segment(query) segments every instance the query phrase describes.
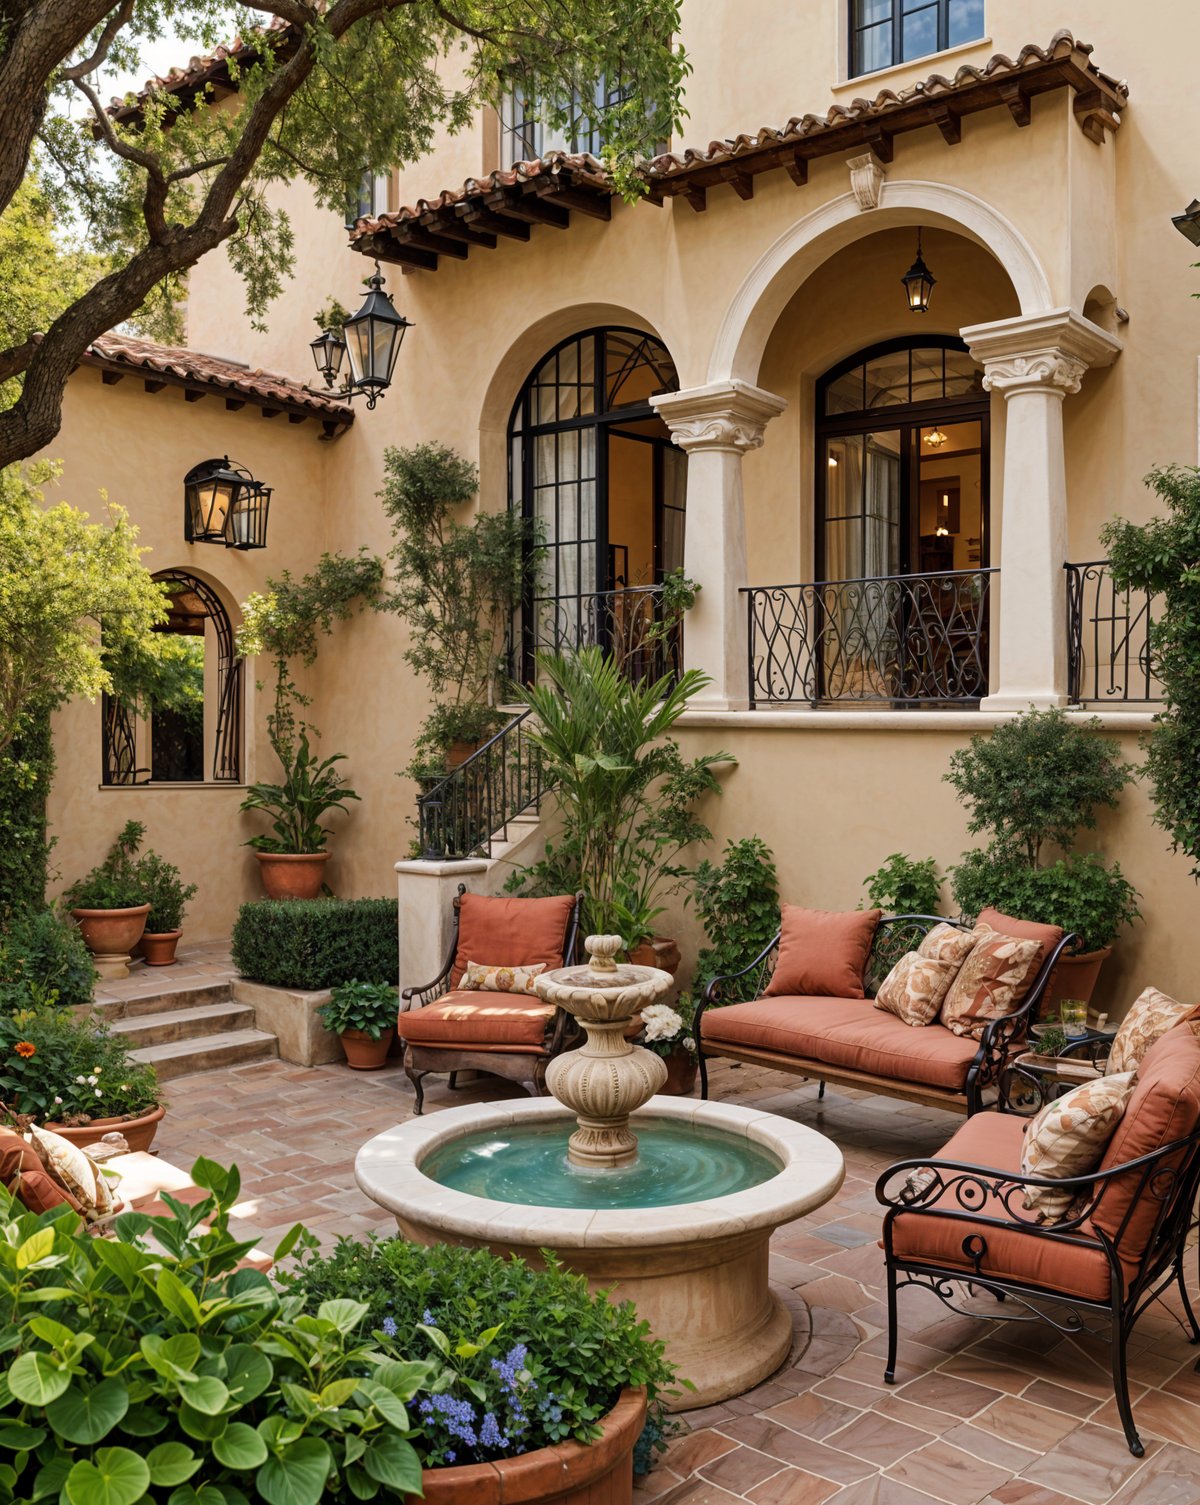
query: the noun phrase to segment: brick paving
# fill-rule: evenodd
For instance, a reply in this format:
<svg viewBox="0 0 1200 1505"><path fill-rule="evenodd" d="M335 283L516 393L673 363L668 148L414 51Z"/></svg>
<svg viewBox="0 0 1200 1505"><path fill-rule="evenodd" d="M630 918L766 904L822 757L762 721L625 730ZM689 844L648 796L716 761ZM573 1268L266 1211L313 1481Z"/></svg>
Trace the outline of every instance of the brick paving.
<svg viewBox="0 0 1200 1505"><path fill-rule="evenodd" d="M884 1330L875 1178L892 1160L939 1150L958 1122L951 1114L833 1088L819 1101L815 1085L754 1068L718 1063L712 1073L713 1098L778 1112L830 1135L847 1157L846 1185L828 1206L778 1231L772 1246L772 1276L796 1318L796 1343L784 1368L746 1396L688 1415L663 1462L634 1493L640 1505L984 1505L1200 1505L1200 1381L1173 1295L1147 1312L1134 1333L1130 1363L1135 1414L1147 1451L1141 1461L1129 1455L1115 1415L1104 1343L1066 1338L1041 1325L999 1325L949 1312L923 1290L900 1293L902 1332L896 1386L883 1385ZM173 1080L158 1146L165 1158L186 1166L198 1153L238 1165L242 1174L241 1226L270 1244L299 1219L323 1240L390 1229L390 1220L353 1185L353 1156L364 1139L411 1114L412 1090L397 1066L362 1074L341 1066L304 1069L273 1061ZM444 1080L427 1083L427 1112L492 1097L522 1095L507 1083L482 1079L451 1093Z"/></svg>

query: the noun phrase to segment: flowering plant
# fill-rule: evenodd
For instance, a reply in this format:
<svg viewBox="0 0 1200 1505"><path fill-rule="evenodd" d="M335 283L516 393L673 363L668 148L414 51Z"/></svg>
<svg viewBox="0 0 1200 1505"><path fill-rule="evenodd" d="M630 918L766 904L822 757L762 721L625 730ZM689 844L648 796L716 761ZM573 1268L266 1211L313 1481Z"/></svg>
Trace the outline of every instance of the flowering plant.
<svg viewBox="0 0 1200 1505"><path fill-rule="evenodd" d="M71 1010L51 1004L0 1014L0 1108L9 1119L25 1124L31 1121L78 1125L97 1118L134 1116L154 1108L159 1102L158 1083L153 1068L133 1060L126 1042L97 1018L78 1019Z"/></svg>
<svg viewBox="0 0 1200 1505"><path fill-rule="evenodd" d="M664 1004L652 1004L641 1010L643 1026L637 1042L662 1057L669 1057L677 1050L695 1051L695 1042L691 1032L695 1009L694 1001L689 994L682 994L674 1007Z"/></svg>

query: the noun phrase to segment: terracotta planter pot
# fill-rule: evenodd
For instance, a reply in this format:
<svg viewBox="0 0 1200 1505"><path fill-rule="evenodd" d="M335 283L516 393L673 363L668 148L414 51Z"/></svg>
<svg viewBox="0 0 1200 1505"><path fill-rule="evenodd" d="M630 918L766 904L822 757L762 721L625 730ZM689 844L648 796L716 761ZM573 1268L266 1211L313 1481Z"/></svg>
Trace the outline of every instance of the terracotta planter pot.
<svg viewBox="0 0 1200 1505"><path fill-rule="evenodd" d="M1040 1010L1042 1019L1053 1017L1060 1002L1064 1000L1075 1000L1090 1003L1103 963L1111 954L1111 947L1105 947L1093 952L1062 956L1055 968Z"/></svg>
<svg viewBox="0 0 1200 1505"><path fill-rule="evenodd" d="M690 1096L694 1090L698 1071L695 1052L682 1048L676 1048L669 1057L664 1058L668 1073L666 1082L660 1090L663 1094L677 1096Z"/></svg>
<svg viewBox="0 0 1200 1505"><path fill-rule="evenodd" d="M423 1470L422 1481L425 1505L507 1505L507 1501L529 1505L631 1505L633 1484L632 1452L644 1425L647 1401L643 1390L626 1389L601 1423L602 1435L591 1445L571 1441L495 1462Z"/></svg>
<svg viewBox="0 0 1200 1505"><path fill-rule="evenodd" d="M94 1120L86 1125L66 1126L48 1122L44 1127L81 1147L96 1143L109 1131L118 1130L125 1138L131 1151L147 1151L154 1140L160 1122L165 1114L165 1106L160 1105L142 1115L133 1117L110 1117Z"/></svg>
<svg viewBox="0 0 1200 1505"><path fill-rule="evenodd" d="M324 868L330 853L300 854L287 854L256 852L264 888L269 898L309 900L319 897L324 881Z"/></svg>
<svg viewBox="0 0 1200 1505"><path fill-rule="evenodd" d="M649 941L641 943L629 953L629 959L632 964L655 967L668 972L674 976L681 963L681 954L677 943L671 938L656 936Z"/></svg>
<svg viewBox="0 0 1200 1505"><path fill-rule="evenodd" d="M454 739L446 753L446 762L447 772L461 766L483 743L470 741L462 739Z"/></svg>
<svg viewBox="0 0 1200 1505"><path fill-rule="evenodd" d="M176 964L176 948L182 935L182 930L174 930L169 932L143 933L141 943L142 953L147 966L163 966Z"/></svg>
<svg viewBox="0 0 1200 1505"><path fill-rule="evenodd" d="M71 914L78 921L85 944L94 955L116 955L127 956L142 937L150 904L118 909L72 909Z"/></svg>
<svg viewBox="0 0 1200 1505"><path fill-rule="evenodd" d="M395 1033L394 1026L383 1031L378 1040L374 1040L365 1032L351 1029L343 1031L339 1037L346 1055L347 1064L354 1070L373 1070L382 1068L385 1064Z"/></svg>

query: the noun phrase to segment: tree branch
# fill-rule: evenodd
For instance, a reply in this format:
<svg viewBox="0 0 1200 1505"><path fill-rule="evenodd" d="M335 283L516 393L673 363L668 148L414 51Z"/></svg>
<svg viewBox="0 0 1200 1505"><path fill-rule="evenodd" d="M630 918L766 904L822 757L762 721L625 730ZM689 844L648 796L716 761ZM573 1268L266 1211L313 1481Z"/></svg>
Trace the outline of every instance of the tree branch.
<svg viewBox="0 0 1200 1505"><path fill-rule="evenodd" d="M93 71L107 59L112 43L121 29L125 26L132 17L134 10L134 0L124 0L118 10L107 22L92 54L88 59L62 70L62 77L68 81L77 81Z"/></svg>

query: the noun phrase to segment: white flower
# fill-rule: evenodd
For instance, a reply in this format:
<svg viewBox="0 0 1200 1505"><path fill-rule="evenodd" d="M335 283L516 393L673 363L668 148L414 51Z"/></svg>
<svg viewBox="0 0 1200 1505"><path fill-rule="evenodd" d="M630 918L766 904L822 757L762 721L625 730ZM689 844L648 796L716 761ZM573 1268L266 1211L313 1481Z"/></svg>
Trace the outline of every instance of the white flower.
<svg viewBox="0 0 1200 1505"><path fill-rule="evenodd" d="M87 1084L87 1079L84 1075L78 1075L75 1079L76 1084L85 1085Z"/></svg>
<svg viewBox="0 0 1200 1505"><path fill-rule="evenodd" d="M88 1084L95 1086L97 1082L98 1078L95 1074L92 1074L87 1077Z"/></svg>
<svg viewBox="0 0 1200 1505"><path fill-rule="evenodd" d="M684 1022L679 1013L666 1004L654 1004L642 1010L644 1029L647 1042L672 1040L684 1031Z"/></svg>
<svg viewBox="0 0 1200 1505"><path fill-rule="evenodd" d="M55 1104L60 1105L64 1102L61 1096L56 1095L53 1100Z"/></svg>
<svg viewBox="0 0 1200 1505"><path fill-rule="evenodd" d="M693 1036L688 1035L683 1042L685 1049L695 1052L696 1048L696 1043Z"/></svg>
<svg viewBox="0 0 1200 1505"><path fill-rule="evenodd" d="M101 1090L97 1087L95 1090L95 1096L99 1098L103 1095Z"/></svg>

